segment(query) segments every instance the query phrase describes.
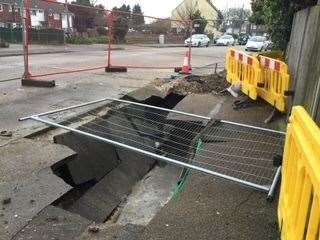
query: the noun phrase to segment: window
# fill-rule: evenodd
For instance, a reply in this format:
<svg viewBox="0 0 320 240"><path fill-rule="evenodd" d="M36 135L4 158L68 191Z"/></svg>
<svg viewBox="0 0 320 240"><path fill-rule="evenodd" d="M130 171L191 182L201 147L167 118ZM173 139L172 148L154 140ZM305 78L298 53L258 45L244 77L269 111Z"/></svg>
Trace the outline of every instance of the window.
<svg viewBox="0 0 320 240"><path fill-rule="evenodd" d="M20 8L19 7L15 7L15 12L19 12L20 10Z"/></svg>
<svg viewBox="0 0 320 240"><path fill-rule="evenodd" d="M53 16L54 20L60 20L60 14L54 13Z"/></svg>
<svg viewBox="0 0 320 240"><path fill-rule="evenodd" d="M36 10L32 10L31 14L32 16L36 16Z"/></svg>
<svg viewBox="0 0 320 240"><path fill-rule="evenodd" d="M3 6L4 5L0 4L0 12L4 11L3 10Z"/></svg>
<svg viewBox="0 0 320 240"><path fill-rule="evenodd" d="M14 6L13 5L9 5L9 12L13 12L14 8Z"/></svg>

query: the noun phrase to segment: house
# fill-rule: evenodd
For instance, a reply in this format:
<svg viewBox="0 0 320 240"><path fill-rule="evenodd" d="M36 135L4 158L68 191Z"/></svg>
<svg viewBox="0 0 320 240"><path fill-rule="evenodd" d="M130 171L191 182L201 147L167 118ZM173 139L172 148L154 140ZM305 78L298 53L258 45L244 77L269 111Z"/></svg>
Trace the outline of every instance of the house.
<svg viewBox="0 0 320 240"><path fill-rule="evenodd" d="M51 28L68 30L72 30L73 24L73 20L74 16L63 4L59 3L54 3L45 1L37 0L31 0L30 12L31 22L31 26L34 28ZM0 0L0 27L13 28L21 26L21 5L16 2L18 1L10 0Z"/></svg>
<svg viewBox="0 0 320 240"><path fill-rule="evenodd" d="M210 0L184 0L171 12L171 18L177 20L184 20L189 19L189 16L196 12L198 9L201 13L202 17L203 17L208 21L205 31L207 34L211 34L216 35L221 33L218 30L218 23L223 17L221 13L213 4ZM179 32L187 27L185 23L176 21L172 21L172 28Z"/></svg>
<svg viewBox="0 0 320 240"><path fill-rule="evenodd" d="M5 27L14 27L12 28L20 27L21 25L21 6L17 3L15 1L9 0L0 0L0 27L4 28Z"/></svg>

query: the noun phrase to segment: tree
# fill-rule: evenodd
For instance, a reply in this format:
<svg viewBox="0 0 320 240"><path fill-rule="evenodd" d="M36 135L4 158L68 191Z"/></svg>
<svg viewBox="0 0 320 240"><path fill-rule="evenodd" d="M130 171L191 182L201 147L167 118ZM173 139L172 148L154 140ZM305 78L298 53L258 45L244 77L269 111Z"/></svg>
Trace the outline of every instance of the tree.
<svg viewBox="0 0 320 240"><path fill-rule="evenodd" d="M231 8L229 9L223 13L224 18L223 27L226 31L227 27L231 27L233 32L235 30L233 29L238 29L241 31L243 25L249 18L251 14L250 10L242 8Z"/></svg>
<svg viewBox="0 0 320 240"><path fill-rule="evenodd" d="M103 5L99 4L100 5L96 5L95 8L98 8L102 10L96 10L96 13L93 20L94 24L99 35L106 35L107 33L107 31L105 27L107 26L107 22L106 13Z"/></svg>
<svg viewBox="0 0 320 240"><path fill-rule="evenodd" d="M132 10L132 18L131 23L132 27L139 27L145 24L145 20L142 12L141 7L139 4L135 4Z"/></svg>
<svg viewBox="0 0 320 240"><path fill-rule="evenodd" d="M201 13L198 9L197 12L196 10L192 16L191 14L191 21L192 19L194 23L194 27L195 33L199 34L203 34L208 23L208 22L205 18L201 16Z"/></svg>
<svg viewBox="0 0 320 240"><path fill-rule="evenodd" d="M257 25L265 25L264 12L264 4L265 0L252 0L251 2L252 14L249 18L250 22L255 23Z"/></svg>
<svg viewBox="0 0 320 240"><path fill-rule="evenodd" d="M68 8L74 15L74 24L78 32L82 33L87 32L88 27L89 28L93 28L94 24L94 20L96 13L96 12L92 7L92 9L87 6L92 6L90 0L77 0L74 2L70 2L73 4L77 4L75 5L69 5ZM82 5L87 7L85 7L77 6L78 5Z"/></svg>
<svg viewBox="0 0 320 240"><path fill-rule="evenodd" d="M112 30L114 39L117 43L122 43L125 41L125 37L128 32L129 28L129 24L131 17L131 13L130 6L124 4L119 8L114 7L113 10L113 16L114 18Z"/></svg>
<svg viewBox="0 0 320 240"><path fill-rule="evenodd" d="M155 21L150 24L151 32L155 34L165 34L169 32L171 28L171 24L170 20L157 20Z"/></svg>
<svg viewBox="0 0 320 240"><path fill-rule="evenodd" d="M179 8L177 9L177 13L178 19L182 22L177 23L177 24L182 26L186 31L186 32L189 36L190 33L189 28L190 30L190 25L191 21L194 21L194 26L193 26L196 33L204 33L206 27L208 23L208 22L202 15L197 5L197 2L193 1L186 1L184 7Z"/></svg>
<svg viewBox="0 0 320 240"><path fill-rule="evenodd" d="M92 6L90 0L76 0L75 3L79 5L90 6Z"/></svg>
<svg viewBox="0 0 320 240"><path fill-rule="evenodd" d="M286 50L287 45L290 39L292 25L294 14L298 11L307 7L312 6L317 4L317 0L252 0L251 4L252 6L253 14L250 20L253 23L258 25L265 24L272 40L275 48Z"/></svg>
<svg viewBox="0 0 320 240"><path fill-rule="evenodd" d="M92 7L96 5L97 1L98 0L77 0L74 2L73 3L79 4L77 5L91 6L92 6Z"/></svg>
<svg viewBox="0 0 320 240"><path fill-rule="evenodd" d="M189 29L190 25L190 21L195 14L198 8L196 3L193 1L185 1L184 6L185 7L178 8L176 13L178 18L181 22L177 23L186 29Z"/></svg>

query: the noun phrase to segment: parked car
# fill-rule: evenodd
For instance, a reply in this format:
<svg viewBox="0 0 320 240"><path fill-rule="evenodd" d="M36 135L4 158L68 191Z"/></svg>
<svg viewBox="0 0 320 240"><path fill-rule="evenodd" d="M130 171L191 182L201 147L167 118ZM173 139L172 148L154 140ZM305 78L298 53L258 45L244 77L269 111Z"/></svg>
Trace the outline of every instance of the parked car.
<svg viewBox="0 0 320 240"><path fill-rule="evenodd" d="M250 37L250 36L246 34L243 34L239 35L238 41L239 45L246 45Z"/></svg>
<svg viewBox="0 0 320 240"><path fill-rule="evenodd" d="M195 34L191 36L191 42L189 37L187 40L186 38L185 42L185 46L187 47L191 44L192 47L199 47L204 46L208 47L210 44L210 40L207 35L203 34Z"/></svg>
<svg viewBox="0 0 320 240"><path fill-rule="evenodd" d="M245 47L245 50L248 51L262 51L267 50L270 43L271 42L267 41L267 38L263 36L252 36L248 41Z"/></svg>
<svg viewBox="0 0 320 240"><path fill-rule="evenodd" d="M216 45L220 46L224 46L235 45L235 39L230 35L224 35L222 36L217 40Z"/></svg>

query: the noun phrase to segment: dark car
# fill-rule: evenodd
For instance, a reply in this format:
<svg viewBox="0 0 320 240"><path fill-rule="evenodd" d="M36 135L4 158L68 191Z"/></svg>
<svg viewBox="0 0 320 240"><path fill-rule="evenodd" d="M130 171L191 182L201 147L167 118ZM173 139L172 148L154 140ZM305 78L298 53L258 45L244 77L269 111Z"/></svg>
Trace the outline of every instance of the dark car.
<svg viewBox="0 0 320 240"><path fill-rule="evenodd" d="M239 36L238 41L239 45L246 45L248 41L248 40L250 37L250 36L246 34L243 34Z"/></svg>

